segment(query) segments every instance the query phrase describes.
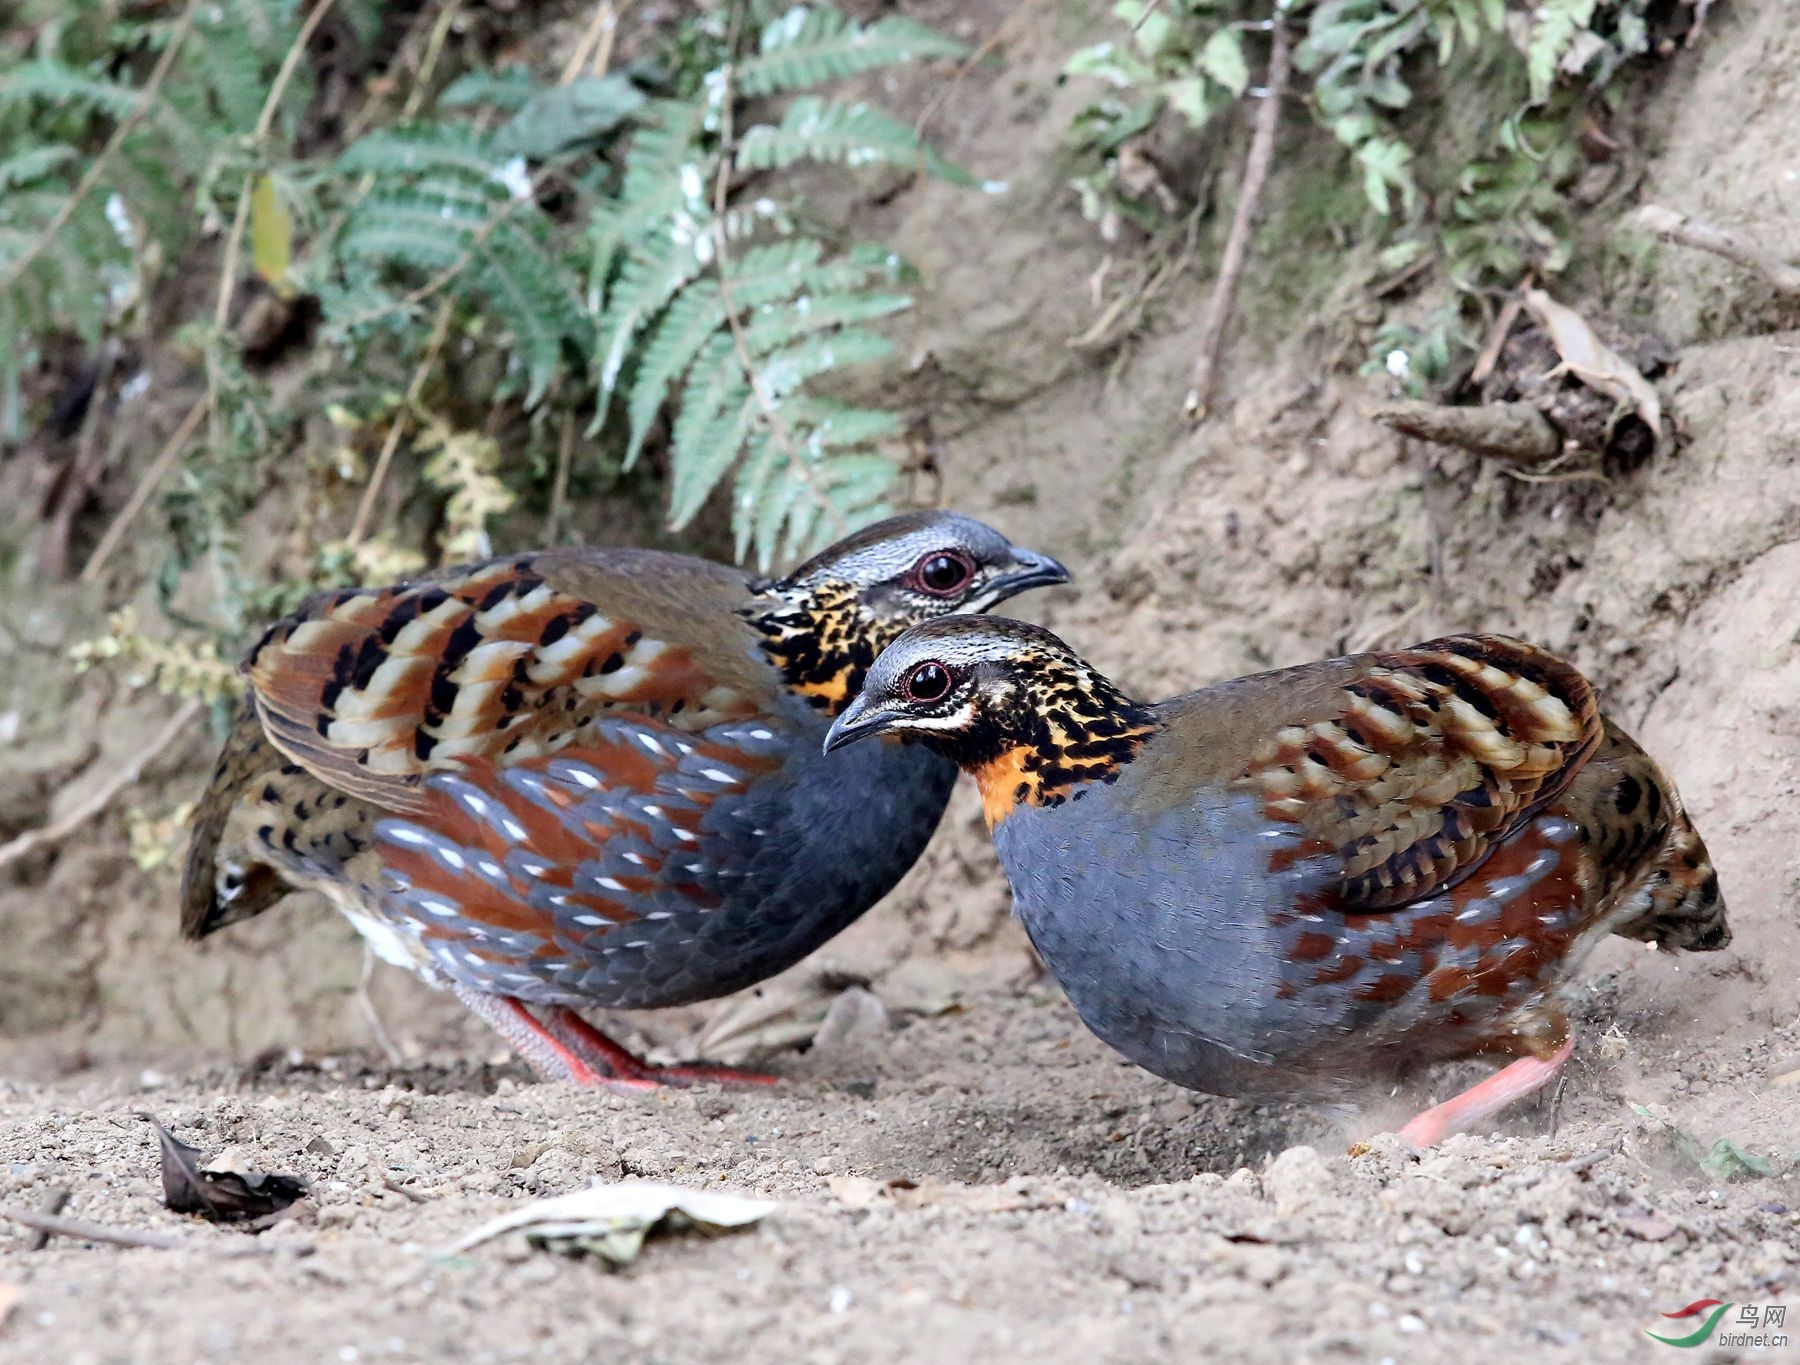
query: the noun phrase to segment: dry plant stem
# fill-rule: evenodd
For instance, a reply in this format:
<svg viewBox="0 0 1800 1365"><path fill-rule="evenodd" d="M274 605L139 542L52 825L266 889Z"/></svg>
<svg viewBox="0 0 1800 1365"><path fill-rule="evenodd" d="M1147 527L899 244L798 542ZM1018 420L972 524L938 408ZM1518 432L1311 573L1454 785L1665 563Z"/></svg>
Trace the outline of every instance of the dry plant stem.
<svg viewBox="0 0 1800 1365"><path fill-rule="evenodd" d="M1403 435L1462 449L1520 467L1540 466L1559 457L1564 443L1555 428L1532 402L1521 401L1462 407L1419 401L1399 401L1374 410L1369 416Z"/></svg>
<svg viewBox="0 0 1800 1365"><path fill-rule="evenodd" d="M776 442L813 493L826 523L838 538L848 529L839 510L830 502L768 390L748 346L731 282L730 259L725 224L731 169L734 155L732 110L734 63L729 60L723 69L720 94L721 120L718 155L719 165L713 192L715 259L721 298L735 349L758 404ZM726 51L734 54L742 17L742 3L734 4Z"/></svg>
<svg viewBox="0 0 1800 1365"><path fill-rule="evenodd" d="M1628 224L1652 233L1667 242L1715 254L1760 274L1775 292L1786 297L1800 297L1800 267L1789 263L1736 233L1658 205L1644 205L1627 218Z"/></svg>
<svg viewBox="0 0 1800 1365"><path fill-rule="evenodd" d="M50 1190L42 1201L37 1212L42 1216L54 1217L60 1214L71 1198L71 1192L66 1189L58 1188ZM50 1240L50 1233L42 1227L34 1230L26 1242L26 1249L32 1251L43 1250Z"/></svg>
<svg viewBox="0 0 1800 1365"><path fill-rule="evenodd" d="M1528 275L1520 290L1507 299L1500 311L1470 374L1470 382L1477 386L1483 384L1491 374L1523 308L1523 289L1532 287L1532 277Z"/></svg>
<svg viewBox="0 0 1800 1365"><path fill-rule="evenodd" d="M88 798L60 818L37 830L27 832L0 846L0 868L4 868L35 850L62 840L106 809L124 789L136 781L146 766L168 748L203 708L201 698L189 698L147 745L120 768Z"/></svg>
<svg viewBox="0 0 1800 1365"><path fill-rule="evenodd" d="M98 155L49 223L20 256L15 259L0 282L0 293L12 287L36 258L61 231L104 174L124 143L147 115L190 30L199 6L198 0L189 0L142 90L137 103L119 123Z"/></svg>
<svg viewBox="0 0 1800 1365"><path fill-rule="evenodd" d="M375 972L377 956L373 948L365 942L361 973L356 994L358 1004L371 1033L390 1065L400 1065L404 1060L404 1055L394 1042L382 1019L370 993L370 986Z"/></svg>
<svg viewBox="0 0 1800 1365"><path fill-rule="evenodd" d="M396 412L358 508L347 539L350 546L358 545L368 532L375 504L405 430L409 412L418 403L425 383L447 338L452 311L451 300L446 300L441 306L423 359L415 371L402 404Z"/></svg>
<svg viewBox="0 0 1800 1365"><path fill-rule="evenodd" d="M1262 106L1258 109L1235 213L1206 315L1200 348L1183 406L1190 421L1202 421L1210 408L1224 335L1234 311L1237 292L1247 258L1262 194L1271 168L1283 99L1288 85L1290 39L1284 15L1278 8L1271 21L1271 52Z"/></svg>
<svg viewBox="0 0 1800 1365"><path fill-rule="evenodd" d="M94 582L121 542L126 532L179 459L209 408L209 398L203 395L189 410L140 479L130 498L111 523L92 553L80 576L82 582Z"/></svg>
<svg viewBox="0 0 1800 1365"><path fill-rule="evenodd" d="M575 439L575 425L573 413L565 414L559 440L558 457L549 509L546 517L545 534L547 543L554 543L560 535L562 521L565 513L568 483L571 470Z"/></svg>
<svg viewBox="0 0 1800 1365"><path fill-rule="evenodd" d="M253 134L253 149L267 140L282 98L314 33L335 4L335 0L318 0L303 22L287 52L262 106ZM235 291L237 266L248 218L250 201L256 176L248 175L241 189L232 226L226 245L215 307L215 326L222 331L228 319L230 303Z"/></svg>
<svg viewBox="0 0 1800 1365"><path fill-rule="evenodd" d="M568 85L581 76L592 59L594 67L593 75L603 74L609 62L619 16L619 7L610 0L600 0L584 32L560 77L560 84Z"/></svg>
<svg viewBox="0 0 1800 1365"><path fill-rule="evenodd" d="M261 1245L254 1242L219 1244L172 1234L124 1228L83 1220L50 1215L31 1210L0 1207L0 1217L51 1236L60 1236L127 1247L164 1250L196 1250L229 1257L280 1254L308 1255L313 1249L309 1246Z"/></svg>

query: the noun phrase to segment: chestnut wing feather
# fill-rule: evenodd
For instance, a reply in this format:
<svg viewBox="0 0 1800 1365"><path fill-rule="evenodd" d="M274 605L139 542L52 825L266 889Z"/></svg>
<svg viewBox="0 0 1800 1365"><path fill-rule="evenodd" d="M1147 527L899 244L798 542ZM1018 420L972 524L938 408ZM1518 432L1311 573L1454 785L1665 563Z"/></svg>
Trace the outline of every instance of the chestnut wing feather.
<svg viewBox="0 0 1800 1365"><path fill-rule="evenodd" d="M1351 659L1258 745L1235 783L1259 796L1270 819L1296 827L1303 838L1277 856L1288 861L1323 855L1337 860L1334 899L1343 910L1385 910L1446 890L1471 874L1500 845L1566 788L1602 740L1603 728L1592 687L1574 667L1547 651L1497 635L1438 639L1415 648Z"/></svg>
<svg viewBox="0 0 1800 1365"><path fill-rule="evenodd" d="M425 773L482 758L503 765L557 752L577 740L600 715L621 712L659 717L677 729L691 731L756 712L758 681L733 609L744 601L744 579L722 568L675 556L624 551L586 554L559 552L502 559L406 585L323 593L271 629L245 662L259 716L271 740L288 757L334 787L390 810L417 814L426 808L420 784Z"/></svg>

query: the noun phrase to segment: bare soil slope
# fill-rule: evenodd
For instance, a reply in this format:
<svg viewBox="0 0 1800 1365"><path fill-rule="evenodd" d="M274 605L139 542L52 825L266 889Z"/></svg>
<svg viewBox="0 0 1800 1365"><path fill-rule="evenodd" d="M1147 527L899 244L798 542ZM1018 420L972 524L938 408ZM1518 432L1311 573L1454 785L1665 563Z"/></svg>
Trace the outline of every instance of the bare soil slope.
<svg viewBox="0 0 1800 1365"><path fill-rule="evenodd" d="M189 1233L202 1251L113 1250L0 1232L0 1279L21 1293L0 1334L1 1360L1078 1360L1466 1360L1474 1342L1572 1361L1644 1359L1656 1314L1702 1298L1780 1304L1800 1284L1799 1088L1773 1084L1800 1035L1800 318L1770 306L1759 283L1714 259L1661 250L1589 304L1629 313L1676 344L1678 366L1663 392L1687 438L1681 453L1606 483L1526 484L1445 455L1422 498L1418 456L1363 417L1382 389L1328 368L1323 338L1285 316L1270 259L1249 280L1219 414L1192 435L1177 420L1206 280L1187 276L1120 364L1099 364L1064 345L1093 318L1086 285L1101 256L1050 155L1075 97L1049 78L1080 32L1022 23L1003 56L944 94L936 136L975 172L1013 181L1005 197L923 186L869 212L924 271L913 348L936 358L947 499L1071 560L1080 590L1031 608L1141 696L1159 696L1240 672L1460 629L1506 629L1566 652L1602 685L1607 705L1671 770L1717 860L1738 938L1726 953L1680 960L1613 943L1593 960L1582 1047L1561 1097L1417 1162L1382 1138L1360 1159L1310 1113L1259 1111L1178 1091L1112 1059L1033 970L969 792L961 792L936 843L892 900L789 980L722 1007L704 1037L725 1053L817 1016L847 980L867 981L889 1013L767 1060L791 1082L775 1094L675 1094L643 1101L530 1085L453 1006L385 970L369 993L407 1060L380 1067L359 999L360 947L335 917L298 904L196 950L176 943L171 879L137 872L110 827L35 858L1 894L0 1028L10 1082L0 1089L0 1203L21 1207L64 1187L74 1216ZM1643 195L1779 243L1800 223L1800 39L1787 5L1744 3L1713 15L1700 48L1678 61L1647 117ZM0 710L22 717L0 774L0 820L27 825L142 743L156 709L43 686L60 646L91 631L97 605L66 594L0 603ZM620 1275L501 1244L445 1261L433 1252L509 1200L624 1173L770 1193L784 1210L748 1234L658 1243ZM235 1143L315 1181L314 1208L259 1240L311 1253L220 1257L241 1235L185 1225L157 1207L153 1144L139 1107L210 1149ZM1722 1183L1681 1154L1662 1118L1709 1145L1723 1136L1774 1160L1776 1176ZM715 1011L620 1022L676 1052L693 1046ZM981 38L1007 11L943 1L935 17ZM198 743L161 765L172 794L204 774Z"/></svg>

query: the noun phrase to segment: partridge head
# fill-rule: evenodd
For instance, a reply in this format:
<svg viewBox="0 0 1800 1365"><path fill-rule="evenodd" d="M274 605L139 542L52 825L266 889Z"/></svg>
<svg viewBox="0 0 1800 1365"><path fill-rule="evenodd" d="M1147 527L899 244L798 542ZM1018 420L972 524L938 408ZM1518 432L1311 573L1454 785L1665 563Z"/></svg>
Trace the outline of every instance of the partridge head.
<svg viewBox="0 0 1800 1365"><path fill-rule="evenodd" d="M894 744L827 760L819 747L830 721L857 692L880 650L912 625L950 613L980 611L1023 590L1067 581L1062 565L954 512L923 512L889 519L837 543L783 579L761 579L705 560L642 550L552 550L498 559L403 584L323 593L271 628L243 663L250 685L197 816L184 887L184 931L195 938L270 907L291 887L324 892L383 957L453 990L547 1075L633 1084L695 1078L695 1070L651 1070L571 1013L576 1006L652 1008L712 998L760 981L810 953L880 899L914 862L940 817L956 769L926 748Z"/></svg>
<svg viewBox="0 0 1800 1365"><path fill-rule="evenodd" d="M1469 1127L1552 1079L1574 1046L1565 1008L1583 956L1609 933L1696 952L1723 948L1731 938L1709 856L1668 778L1631 738L1601 715L1587 679L1556 655L1503 636L1460 636L1241 678L1153 705L1133 700L1044 629L999 618L926 622L888 648L826 738L830 750L876 734L912 735L974 775L1023 926L1083 1019L1105 1041L1146 1069L1190 1088L1252 1100L1339 1099L1350 1082L1391 1077L1418 1063L1487 1054L1517 1058L1487 1081L1411 1120L1401 1135L1421 1147Z"/></svg>

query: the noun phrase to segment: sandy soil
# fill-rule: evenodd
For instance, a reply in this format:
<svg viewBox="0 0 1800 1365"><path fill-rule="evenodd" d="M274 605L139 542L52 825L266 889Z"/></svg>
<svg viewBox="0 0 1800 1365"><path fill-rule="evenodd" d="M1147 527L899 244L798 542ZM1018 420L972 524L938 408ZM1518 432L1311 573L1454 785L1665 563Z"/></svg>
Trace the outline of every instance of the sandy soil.
<svg viewBox="0 0 1800 1365"><path fill-rule="evenodd" d="M1063 344L1093 319L1087 287L1103 250L1073 210L1052 152L1076 96L1049 79L1082 26L1038 24L944 98L936 136L975 172L1013 180L999 199L924 186L866 214L921 266L926 286L909 341L947 377L933 401L947 442L945 498L1072 562L1082 586L1031 608L1141 695L1159 696L1239 672L1466 628L1508 629L1569 653L1676 778L1718 863L1738 940L1726 953L1678 960L1615 943L1595 955L1577 1059L1561 1097L1418 1161L1382 1140L1353 1160L1346 1144L1481 1070L1439 1076L1333 1132L1308 1113L1259 1111L1178 1091L1112 1059L1033 971L969 792L960 793L934 847L886 905L762 999L622 1023L665 1051L760 1052L789 1082L778 1091L628 1099L531 1085L453 1005L384 970L366 992L401 1060L376 1062L353 934L319 907L298 905L195 950L175 942L172 879L135 869L114 826L32 859L0 894L8 947L0 969L2 1205L71 1190L70 1215L191 1236L188 1251L119 1250L0 1233L0 1282L20 1292L0 1334L0 1360L1018 1360L1463 1360L1482 1346L1579 1361L1646 1359L1657 1313L1709 1297L1800 1308L1800 1087L1777 1087L1800 1026L1800 707L1800 316L1774 308L1752 278L1707 256L1631 253L1562 293L1666 336L1678 357L1663 393L1687 439L1679 454L1607 483L1528 485L1446 455L1421 489L1419 457L1362 417L1383 390L1330 367L1335 337L1286 320L1290 278L1316 278L1320 243L1289 245L1252 271L1219 415L1193 434L1178 421L1205 279L1180 281L1122 355L1091 358ZM1719 12L1630 127L1650 199L1780 243L1800 216L1800 36L1787 5L1743 3ZM0 711L21 717L0 784L0 833L28 826L80 799L164 714L89 681L70 697L35 682L99 616L98 601L49 591L0 603ZM742 1235L657 1243L620 1275L503 1242L448 1260L433 1253L507 1202L626 1173L769 1194L781 1213ZM210 1150L233 1144L316 1183L309 1209L256 1241L178 1220L157 1205L154 1145L139 1108ZM1666 1125L1770 1157L1775 1176L1721 1183L1683 1155ZM848 982L867 983L886 1011L859 1023L846 1005L808 1052L795 1052ZM207 763L198 740L153 770L151 792L185 796ZM942 2L935 17L989 33L1009 7Z"/></svg>

